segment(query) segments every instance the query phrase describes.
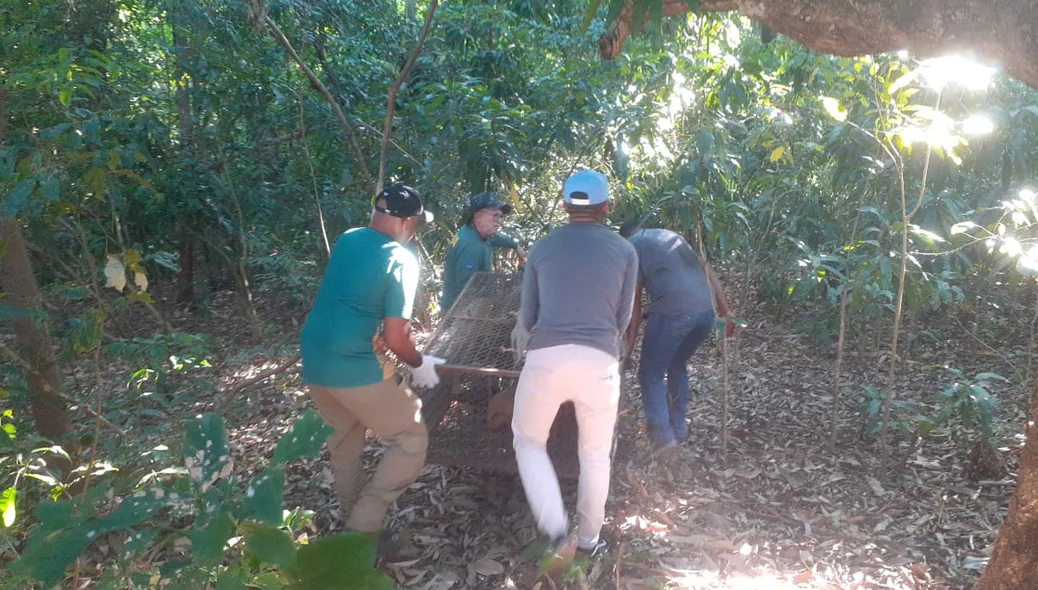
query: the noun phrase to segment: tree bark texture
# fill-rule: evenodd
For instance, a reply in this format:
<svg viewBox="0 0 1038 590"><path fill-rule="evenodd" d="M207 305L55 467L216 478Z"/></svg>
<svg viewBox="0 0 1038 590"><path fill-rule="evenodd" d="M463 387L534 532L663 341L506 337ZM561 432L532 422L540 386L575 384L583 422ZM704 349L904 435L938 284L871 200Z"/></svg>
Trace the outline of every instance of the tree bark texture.
<svg viewBox="0 0 1038 590"><path fill-rule="evenodd" d="M700 12L735 11L817 51L837 55L848 56L906 50L920 58L958 52L976 52L982 59L999 62L1009 75L1032 87L1038 87L1038 9L1032 0L702 0L697 4ZM611 60L618 56L626 39L631 35L632 4L628 3L621 15L599 39L601 57ZM664 0L664 16L671 17L688 12L686 0Z"/></svg>
<svg viewBox="0 0 1038 590"><path fill-rule="evenodd" d="M1038 495L1038 395L1032 395L1031 420L1028 426L1026 441L1021 454L1017 487L1011 500L1006 520L999 533L992 556L975 590L997 590L1033 587L1038 579Z"/></svg>
<svg viewBox="0 0 1038 590"><path fill-rule="evenodd" d="M182 34L178 29L179 25L171 14L169 22L174 42L174 54L176 77L175 101L178 113L178 126L181 157L181 167L192 157L193 127L191 96L188 85L190 81L185 64L189 48ZM194 239L186 228L191 216L185 211L181 211L179 217L179 227L178 231L181 272L179 276L177 303L189 304L195 299L193 270Z"/></svg>
<svg viewBox="0 0 1038 590"><path fill-rule="evenodd" d="M12 320L17 342L18 353L25 362L25 378L29 390L31 411L39 433L52 440L59 441L72 430L65 403L60 394L60 379L49 333L45 325L37 324L31 317L23 317ZM14 307L29 310L42 308L41 298L20 224L16 219L1 219L0 224L0 242L4 253L0 264L0 285L5 295L4 302Z"/></svg>
<svg viewBox="0 0 1038 590"><path fill-rule="evenodd" d="M58 442L72 430L65 403L60 394L60 380L49 334L45 325L38 325L29 317L12 320L17 342L18 351L27 365L25 377L29 389L31 410L39 433ZM20 224L16 219L7 219L0 217L0 288L4 292L3 302L16 308L35 309L42 308L39 291ZM7 94L0 88L0 146L6 144Z"/></svg>

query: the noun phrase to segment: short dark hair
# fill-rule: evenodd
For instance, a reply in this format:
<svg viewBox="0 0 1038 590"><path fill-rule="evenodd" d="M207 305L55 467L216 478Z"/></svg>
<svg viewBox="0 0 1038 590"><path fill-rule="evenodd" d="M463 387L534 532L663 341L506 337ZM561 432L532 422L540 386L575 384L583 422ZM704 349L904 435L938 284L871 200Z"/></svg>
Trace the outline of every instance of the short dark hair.
<svg viewBox="0 0 1038 590"><path fill-rule="evenodd" d="M628 238L641 229L641 224L640 220L635 219L633 220L629 220L625 222L620 226L619 233L624 239Z"/></svg>
<svg viewBox="0 0 1038 590"><path fill-rule="evenodd" d="M608 206L608 202L588 205L580 205L569 203L566 204L568 211L572 214L595 214L600 215L604 214Z"/></svg>

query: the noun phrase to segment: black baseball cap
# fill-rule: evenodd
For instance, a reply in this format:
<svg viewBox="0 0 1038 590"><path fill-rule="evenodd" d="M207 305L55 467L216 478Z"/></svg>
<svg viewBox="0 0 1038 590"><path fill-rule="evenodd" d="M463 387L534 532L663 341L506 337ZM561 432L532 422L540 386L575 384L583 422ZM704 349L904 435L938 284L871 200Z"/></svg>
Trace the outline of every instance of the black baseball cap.
<svg viewBox="0 0 1038 590"><path fill-rule="evenodd" d="M421 217L425 222L431 222L434 217L432 213L424 209L420 194L417 190L401 183L396 183L385 188L376 198L375 210L381 213L404 219L415 216ZM384 208L377 205L378 200L384 200L386 204Z"/></svg>
<svg viewBox="0 0 1038 590"><path fill-rule="evenodd" d="M508 215L513 211L513 207L508 204L502 204L495 193L488 192L484 192L472 196L470 199L470 205L469 209L473 213L483 209L487 209L500 210L503 214Z"/></svg>

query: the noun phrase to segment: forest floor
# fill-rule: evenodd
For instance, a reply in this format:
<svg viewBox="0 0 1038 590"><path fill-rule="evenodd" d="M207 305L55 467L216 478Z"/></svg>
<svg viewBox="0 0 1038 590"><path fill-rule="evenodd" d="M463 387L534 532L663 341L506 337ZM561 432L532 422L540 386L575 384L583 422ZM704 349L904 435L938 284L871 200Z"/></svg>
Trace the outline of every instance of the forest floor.
<svg viewBox="0 0 1038 590"><path fill-rule="evenodd" d="M732 305L748 323L731 351L728 369L730 421L727 455L722 454L720 434L724 358L718 340L708 342L692 360L691 437L675 462L665 465L653 461L643 430L637 381L632 370L624 373L624 391L630 411L621 416L604 536L611 546L566 588L661 588L852 588L943 589L970 587L985 564L1015 485L1015 469L1028 393L1019 382L994 384L990 390L998 400L1001 448L988 460L989 474L968 459L969 439L960 428L941 428L922 438L913 427L892 431L889 476L881 482L879 445L860 406L864 385L884 390L887 358L873 353L859 357L848 345L841 382L851 391L839 401L836 447L829 447L835 345L793 331L800 321L778 319L757 306L737 300ZM519 480L513 475L431 464L392 509L389 524L405 542L403 551L382 567L404 587L430 590L453 588L552 588L520 554L536 536ZM233 385L291 358L295 341L286 337L284 358L240 346L249 338L235 299L223 293L211 305L213 317L205 322L182 312L173 321L181 331L214 334L219 343L212 371L219 373L215 394L190 411L218 410L226 417L236 471L250 476L266 465L276 444L296 416L312 406L296 373L287 371L226 398ZM953 317L938 316L937 343L914 346L899 378L898 399L929 400L948 379L933 364L957 367L969 375L990 370L1012 378L1013 351L1027 346L1027 326L1013 326L1004 318L1030 316L1004 309L990 320L987 335L975 338ZM343 524L325 457L297 462L287 467L286 506L314 510L312 537L338 531ZM281 311L261 298L257 304L273 334L298 334L300 311ZM370 438L364 455L370 468L383 448ZM563 484L570 509L576 486Z"/></svg>

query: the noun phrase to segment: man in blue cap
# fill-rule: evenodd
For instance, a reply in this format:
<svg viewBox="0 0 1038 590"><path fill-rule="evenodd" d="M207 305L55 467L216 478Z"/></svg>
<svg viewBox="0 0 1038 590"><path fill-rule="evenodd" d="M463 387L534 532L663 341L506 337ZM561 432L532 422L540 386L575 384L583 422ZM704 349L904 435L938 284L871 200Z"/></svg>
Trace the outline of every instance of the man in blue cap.
<svg viewBox="0 0 1038 590"><path fill-rule="evenodd" d="M493 270L493 247L512 249L517 252L521 264L525 263L526 253L512 238L499 233L504 215L510 214L513 209L510 205L502 203L495 193L483 192L470 197L469 214L454 243L449 247L445 267L442 293L440 300L441 318L447 312L470 279L477 272L488 272Z"/></svg>
<svg viewBox="0 0 1038 590"><path fill-rule="evenodd" d="M593 554L605 547L600 537L610 479L612 442L620 395L619 359L622 352L622 339L631 318L638 266L637 253L632 245L602 223L610 209L607 177L595 171L580 171L564 183L563 195L570 222L550 233L532 246L524 275L514 347L529 350L516 391L512 424L513 440L520 477L540 532L548 537L561 564L574 556L576 550ZM569 527L557 477L546 450L550 430L561 404L573 401L578 425L578 453L580 468L577 506L578 528L575 542L568 537Z"/></svg>
<svg viewBox="0 0 1038 590"><path fill-rule="evenodd" d="M304 381L320 414L336 430L328 442L337 495L347 516L346 529L371 534L382 530L389 506L417 478L425 462L428 433L421 417L421 399L395 378L393 365L378 357L375 342L381 326L386 347L411 368L411 384L420 388L432 388L439 382L435 367L444 360L418 353L409 330L419 275L419 265L414 255L403 247L415 234L419 222L432 220L416 189L397 183L386 188L377 198L369 227L349 229L338 239L321 284L319 293L302 331L301 342ZM362 451L367 429L372 430L388 447L370 481L363 487Z"/></svg>

